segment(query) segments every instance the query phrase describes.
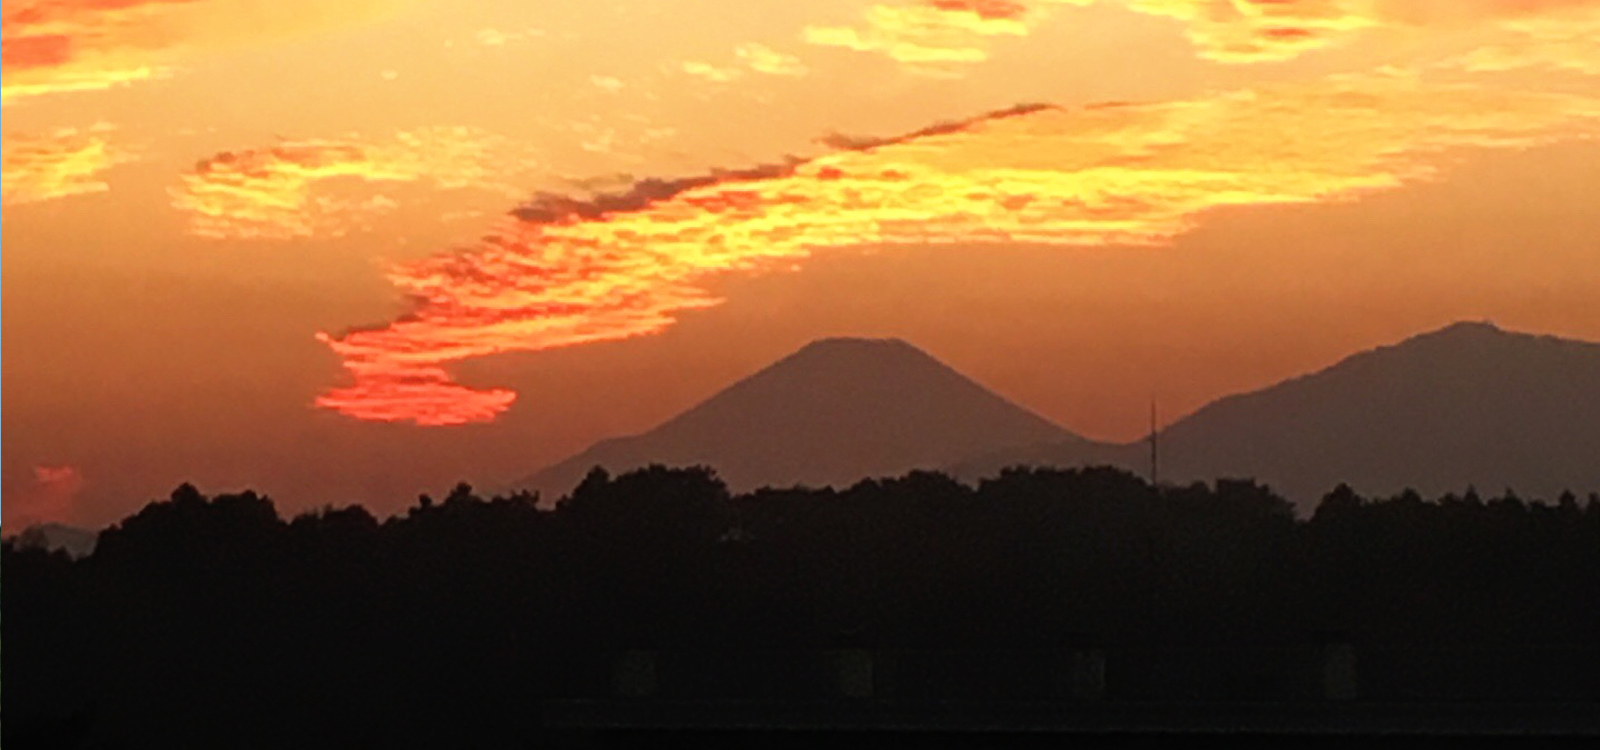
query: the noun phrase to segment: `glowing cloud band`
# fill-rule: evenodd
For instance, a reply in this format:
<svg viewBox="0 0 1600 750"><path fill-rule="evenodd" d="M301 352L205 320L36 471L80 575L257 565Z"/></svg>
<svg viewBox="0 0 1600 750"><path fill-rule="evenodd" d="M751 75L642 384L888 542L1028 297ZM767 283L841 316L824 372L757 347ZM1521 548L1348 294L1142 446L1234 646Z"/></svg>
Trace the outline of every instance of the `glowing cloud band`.
<svg viewBox="0 0 1600 750"><path fill-rule="evenodd" d="M1411 75L1348 76L1310 85L1233 93L1163 104L1101 107L1072 112L1050 107L1024 107L800 161L688 179L642 181L629 191L586 201L543 195L514 211L502 229L470 247L392 267L388 277L409 299L406 312L387 324L320 337L341 357L353 382L319 396L316 404L359 419L442 425L489 420L512 404L516 394L504 388L474 389L454 382L444 368L452 362L504 352L531 351L652 334L669 326L678 312L718 304L702 284L718 274L787 270L812 253L883 243L1033 242L1063 245L1158 244L1186 231L1204 212L1218 207L1344 200L1431 176L1441 150L1457 147L1521 147L1600 133L1600 99L1426 84Z"/></svg>
<svg viewBox="0 0 1600 750"><path fill-rule="evenodd" d="M187 215L191 234L217 239L281 239L343 235L367 218L394 210L394 202L382 194L352 195L334 190L341 183L363 185L382 183L425 182L446 189L474 188L509 193L513 191L501 180L532 165L530 157L504 139L473 128L455 127L402 132L388 140L289 141L267 148L222 152L199 162L172 193L174 207Z"/></svg>
<svg viewBox="0 0 1600 750"><path fill-rule="evenodd" d="M62 128L40 135L7 133L0 143L0 181L4 182L0 195L0 205L13 206L106 191L110 186L102 179L105 172L116 165L133 159L129 151L114 144L109 136L113 129L105 125L86 129Z"/></svg>

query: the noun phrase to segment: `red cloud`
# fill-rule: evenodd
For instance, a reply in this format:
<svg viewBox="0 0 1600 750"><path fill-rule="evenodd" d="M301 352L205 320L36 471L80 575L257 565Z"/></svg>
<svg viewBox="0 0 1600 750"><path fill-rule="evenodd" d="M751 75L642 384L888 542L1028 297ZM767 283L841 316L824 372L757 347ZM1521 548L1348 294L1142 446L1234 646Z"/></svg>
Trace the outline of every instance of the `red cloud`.
<svg viewBox="0 0 1600 750"><path fill-rule="evenodd" d="M187 50L253 40L347 19L369 17L395 0L343 0L335 5L311 0L12 0L0 14L0 68L5 76L0 95L6 102L24 96L105 88L158 76Z"/></svg>
<svg viewBox="0 0 1600 750"><path fill-rule="evenodd" d="M945 12L962 13L970 13L984 19L1019 18L1027 12L1027 7L1024 3L1013 0L925 0L924 4Z"/></svg>
<svg viewBox="0 0 1600 750"><path fill-rule="evenodd" d="M0 65L9 70L25 70L30 68L61 65L71 59L72 53L71 39L61 35L42 35L40 36L23 36L8 40L0 51Z"/></svg>
<svg viewBox="0 0 1600 750"><path fill-rule="evenodd" d="M77 496L84 484L83 477L75 467L64 465L42 465L33 467L33 483L21 491L8 494L4 507L3 525L6 529L14 531L38 523L71 521Z"/></svg>
<svg viewBox="0 0 1600 750"><path fill-rule="evenodd" d="M357 418L435 424L483 421L509 406L514 395L504 389L472 390L451 381L443 367L463 359L633 337L663 330L680 311L717 304L703 284L718 274L766 272L790 268L813 253L880 243L948 243L992 240L1062 244L1159 244L1190 228L1204 212L1217 207L1348 199L1432 175L1440 151L1454 147L1514 147L1592 134L1600 122L1600 99L1428 85L1411 76L1391 74L1332 79L1318 84L1239 92L1164 104L1101 107L1075 112L1032 105L899 138L858 142L857 147L807 160L686 179L642 181L626 192L587 201L541 196L515 211L499 231L469 248L394 266L388 277L409 299L408 310L388 324L320 337L341 357L352 382L319 398L317 404Z"/></svg>

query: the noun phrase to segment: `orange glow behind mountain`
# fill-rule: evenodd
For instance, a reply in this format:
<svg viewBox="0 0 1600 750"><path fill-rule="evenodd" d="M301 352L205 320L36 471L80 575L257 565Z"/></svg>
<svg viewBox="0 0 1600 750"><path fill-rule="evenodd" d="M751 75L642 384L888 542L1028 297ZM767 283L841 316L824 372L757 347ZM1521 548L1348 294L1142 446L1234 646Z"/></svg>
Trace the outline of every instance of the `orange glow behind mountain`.
<svg viewBox="0 0 1600 750"><path fill-rule="evenodd" d="M342 358L355 383L322 395L317 404L362 419L441 425L487 420L510 406L516 394L504 389L474 389L452 381L445 364L507 351L529 351L650 334L671 325L675 312L718 304L700 284L713 273L757 273L790 267L813 252L875 244L995 241L1087 245L1152 245L1188 230L1204 211L1221 206L1339 200L1430 176L1439 151L1460 146L1516 147L1594 131L1600 123L1600 100L1550 94L1506 94L1464 86L1433 86L1405 74L1348 77L1322 85L1246 91L1172 104L1100 107L1079 111L1027 106L797 163L695 180L642 182L631 193L585 202L549 196L520 208L504 229L472 248L395 266L389 277L412 301L411 309L389 325L322 337Z"/></svg>

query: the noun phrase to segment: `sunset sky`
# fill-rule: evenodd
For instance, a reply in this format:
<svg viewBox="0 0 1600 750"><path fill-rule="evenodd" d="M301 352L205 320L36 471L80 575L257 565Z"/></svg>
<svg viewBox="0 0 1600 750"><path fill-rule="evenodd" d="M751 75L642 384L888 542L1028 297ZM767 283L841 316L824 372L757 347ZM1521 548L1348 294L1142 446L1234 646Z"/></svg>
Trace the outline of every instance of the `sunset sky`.
<svg viewBox="0 0 1600 750"><path fill-rule="evenodd" d="M1089 438L1129 441L1145 431L1149 398L1174 419L1216 398L1322 368L1347 354L1466 318L1506 328L1600 341L1600 0L435 0L8 0L3 9L3 522L8 532L40 519L103 526L188 480L209 491L257 488L287 512L359 502L385 514L463 480L492 489L608 436L640 432L817 337L900 336L1007 397Z"/></svg>

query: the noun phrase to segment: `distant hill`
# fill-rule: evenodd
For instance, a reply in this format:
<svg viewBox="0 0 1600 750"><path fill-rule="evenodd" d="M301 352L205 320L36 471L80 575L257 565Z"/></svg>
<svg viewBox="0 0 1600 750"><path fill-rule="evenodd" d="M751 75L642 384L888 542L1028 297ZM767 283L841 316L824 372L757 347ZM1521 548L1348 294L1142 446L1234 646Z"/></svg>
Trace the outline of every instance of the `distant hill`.
<svg viewBox="0 0 1600 750"><path fill-rule="evenodd" d="M65 550L71 557L80 558L92 554L98 539L98 532L69 526L57 523L46 523L28 527L13 538L18 549L28 549Z"/></svg>
<svg viewBox="0 0 1600 750"><path fill-rule="evenodd" d="M1393 493L1411 487L1429 496L1474 486L1487 493L1512 488L1524 497L1552 498L1567 488L1579 493L1600 489L1600 344L1505 331L1486 323L1460 323L1391 345L1356 354L1324 370L1257 391L1222 398L1159 432L1163 480L1186 481L1231 477L1256 477L1309 511L1329 489L1344 481L1363 493ZM1090 447L1076 441L1015 451L998 451L954 465L956 475L968 478L988 474L1005 465L1108 463L1143 472L1149 470L1148 444Z"/></svg>
<svg viewBox="0 0 1600 750"><path fill-rule="evenodd" d="M670 465L708 464L737 492L762 486L846 486L866 477L897 474L916 468L938 468L969 456L1039 443L1072 444L1088 442L990 391L902 340L838 338L817 341L723 390L697 406L643 434L606 440L513 486L538 491L549 500L569 492L593 466L601 465L614 473L655 462Z"/></svg>

